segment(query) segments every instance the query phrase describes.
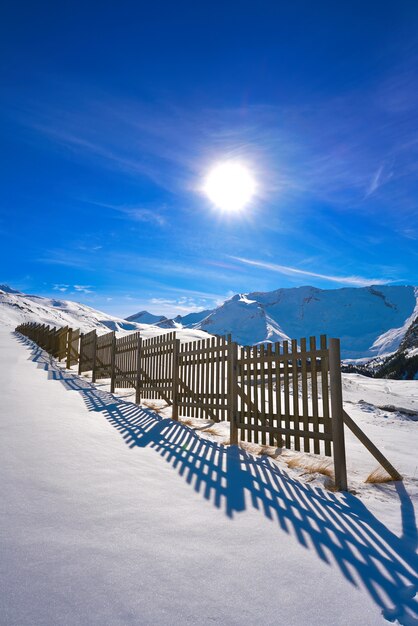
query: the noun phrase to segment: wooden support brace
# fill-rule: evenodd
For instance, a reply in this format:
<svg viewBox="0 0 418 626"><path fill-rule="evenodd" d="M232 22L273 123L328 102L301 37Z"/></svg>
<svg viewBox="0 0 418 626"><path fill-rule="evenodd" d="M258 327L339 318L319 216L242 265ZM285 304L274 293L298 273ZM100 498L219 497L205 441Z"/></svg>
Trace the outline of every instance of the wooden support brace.
<svg viewBox="0 0 418 626"><path fill-rule="evenodd" d="M403 480L401 475L391 464L388 460L372 442L367 436L347 413L343 410L343 419L345 424L374 457L390 475L394 481L399 481Z"/></svg>

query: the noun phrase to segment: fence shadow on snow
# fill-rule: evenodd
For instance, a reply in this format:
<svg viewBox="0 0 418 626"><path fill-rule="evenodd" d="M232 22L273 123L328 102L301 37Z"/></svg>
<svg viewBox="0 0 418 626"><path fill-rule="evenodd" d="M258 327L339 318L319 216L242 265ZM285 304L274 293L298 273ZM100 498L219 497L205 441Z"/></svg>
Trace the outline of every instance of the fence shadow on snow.
<svg viewBox="0 0 418 626"><path fill-rule="evenodd" d="M400 539L375 517L358 498L348 493L337 495L295 480L267 457L255 458L235 446L226 447L203 439L187 426L160 416L152 411L115 397L58 365L51 357L31 341L16 334L17 339L32 350L31 359L48 372L49 378L60 381L67 389L80 393L89 411L101 412L119 433L130 448L150 447L163 457L194 490L231 518L248 507L253 507L268 518L277 522L281 532L291 535L306 549L313 549L321 560L330 566L337 566L351 584L364 587L382 611L383 617L392 622L396 620L404 626L412 626L418 624L418 602L415 596L418 590L418 559L415 553L418 543L418 536L412 503L402 483L397 483L403 529Z"/></svg>

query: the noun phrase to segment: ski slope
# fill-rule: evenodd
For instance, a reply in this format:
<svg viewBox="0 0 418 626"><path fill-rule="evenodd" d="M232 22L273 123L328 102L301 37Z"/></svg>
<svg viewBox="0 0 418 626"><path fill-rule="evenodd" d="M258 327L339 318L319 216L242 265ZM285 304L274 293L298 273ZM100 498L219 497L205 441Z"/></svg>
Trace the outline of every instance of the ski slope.
<svg viewBox="0 0 418 626"><path fill-rule="evenodd" d="M396 446L396 420L392 428L392 462L407 472L405 483L365 487L359 496L333 493L303 479L299 472L267 457L254 457L247 452L199 437L195 431L123 399L126 390L110 395L103 384L95 385L58 365L32 343L7 331L0 331L0 387L2 391L0 427L0 495L1 499L0 622L8 626L70 626L145 624L211 624L368 625L395 623L409 626L417 622L417 531L415 521L417 479L403 444L408 438L413 448L417 422L401 420L409 434L399 429L402 445Z"/></svg>

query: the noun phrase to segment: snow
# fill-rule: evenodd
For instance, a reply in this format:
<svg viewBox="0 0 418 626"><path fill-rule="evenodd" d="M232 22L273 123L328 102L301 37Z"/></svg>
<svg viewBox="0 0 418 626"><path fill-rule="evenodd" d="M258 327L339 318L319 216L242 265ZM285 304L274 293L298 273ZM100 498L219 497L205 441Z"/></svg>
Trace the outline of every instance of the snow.
<svg viewBox="0 0 418 626"><path fill-rule="evenodd" d="M0 291L0 326L12 329L16 328L20 323L34 322L58 327L69 326L73 328L79 328L84 333L96 329L99 335L111 331L115 331L118 337L134 331L141 331L142 337L147 338L162 335L170 331L148 323L137 323L112 316L77 302L53 298L53 299L24 294L3 285ZM177 336L181 342L193 341L210 336L204 331L191 329L178 329Z"/></svg>
<svg viewBox="0 0 418 626"><path fill-rule="evenodd" d="M233 296L194 327L216 334L232 334L234 340L243 345L249 345L270 341L280 341L284 339L317 336L325 333L330 337L340 337L343 359L356 359L387 354L397 349L408 327L418 312L418 289L411 286L382 286L323 290L309 286L265 292L257 292Z"/></svg>
<svg viewBox="0 0 418 626"><path fill-rule="evenodd" d="M146 324L155 324L163 321L167 321L167 318L164 316L160 316L152 314L146 311L142 311L137 313L126 318L127 322L128 321L136 322Z"/></svg>
<svg viewBox="0 0 418 626"><path fill-rule="evenodd" d="M321 487L320 475L310 482L301 470L289 470L282 453L275 459L254 456L239 448L219 445L216 435L202 437L193 429L128 401L129 389L112 396L103 382L95 385L67 370L25 339L0 331L0 386L2 390L0 447L2 555L0 562L1 596L1 622L10 626L40 626L124 624L250 624L329 625L398 623L407 626L417 623L417 531L415 521L417 498L417 422L392 413L386 418L375 407L385 389L370 388L356 376L347 377L350 413L376 435L375 442L386 447L391 462L406 474L404 483L361 486L359 476L364 472L367 454L348 443L348 457L357 456L356 467L350 470L349 482L359 494L335 494ZM403 407L410 401L410 388L391 380L386 402L396 392ZM360 400L370 401L371 411L363 411Z"/></svg>
<svg viewBox="0 0 418 626"><path fill-rule="evenodd" d="M418 314L418 288L403 286L387 286L322 290L311 287L304 287L235 295L213 311L204 311L171 320L143 311L125 319L114 317L82 304L70 301L22 294L4 285L0 292L0 324L12 328L23 322L37 322L58 326L68 325L86 332L96 328L100 334L112 330L122 335L128 332L140 330L147 336L154 336L166 331L176 330L181 341L199 339L209 334L224 335L232 334L232 339L242 345L249 345L287 340L294 338L317 336L325 333L330 337L340 337L342 356L348 362L359 363L374 357L382 357L396 350L413 320Z"/></svg>
<svg viewBox="0 0 418 626"><path fill-rule="evenodd" d="M391 329L377 338L371 348L371 351L376 353L381 356L389 354L396 351L409 327L418 315L418 289L417 286L414 290L416 300L416 304L411 314L400 327Z"/></svg>
<svg viewBox="0 0 418 626"><path fill-rule="evenodd" d="M101 333L113 330L124 332L138 330L138 325L96 310L86 305L71 301L54 298L47 298L15 292L0 290L0 324L4 327L14 328L21 323L32 322L47 324L53 326L62 327L67 325L76 328L80 328L82 332L87 332L95 328Z"/></svg>

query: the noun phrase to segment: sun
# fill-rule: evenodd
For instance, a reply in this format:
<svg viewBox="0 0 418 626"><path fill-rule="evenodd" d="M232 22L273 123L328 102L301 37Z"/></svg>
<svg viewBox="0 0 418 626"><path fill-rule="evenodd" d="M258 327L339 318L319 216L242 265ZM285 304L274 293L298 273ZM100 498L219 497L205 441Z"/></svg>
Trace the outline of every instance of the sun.
<svg viewBox="0 0 418 626"><path fill-rule="evenodd" d="M250 171L247 167L240 163L232 161L228 161L215 165L209 172L204 182L203 191L215 206L225 212L240 212L252 199L256 190L256 183L254 178Z"/></svg>

